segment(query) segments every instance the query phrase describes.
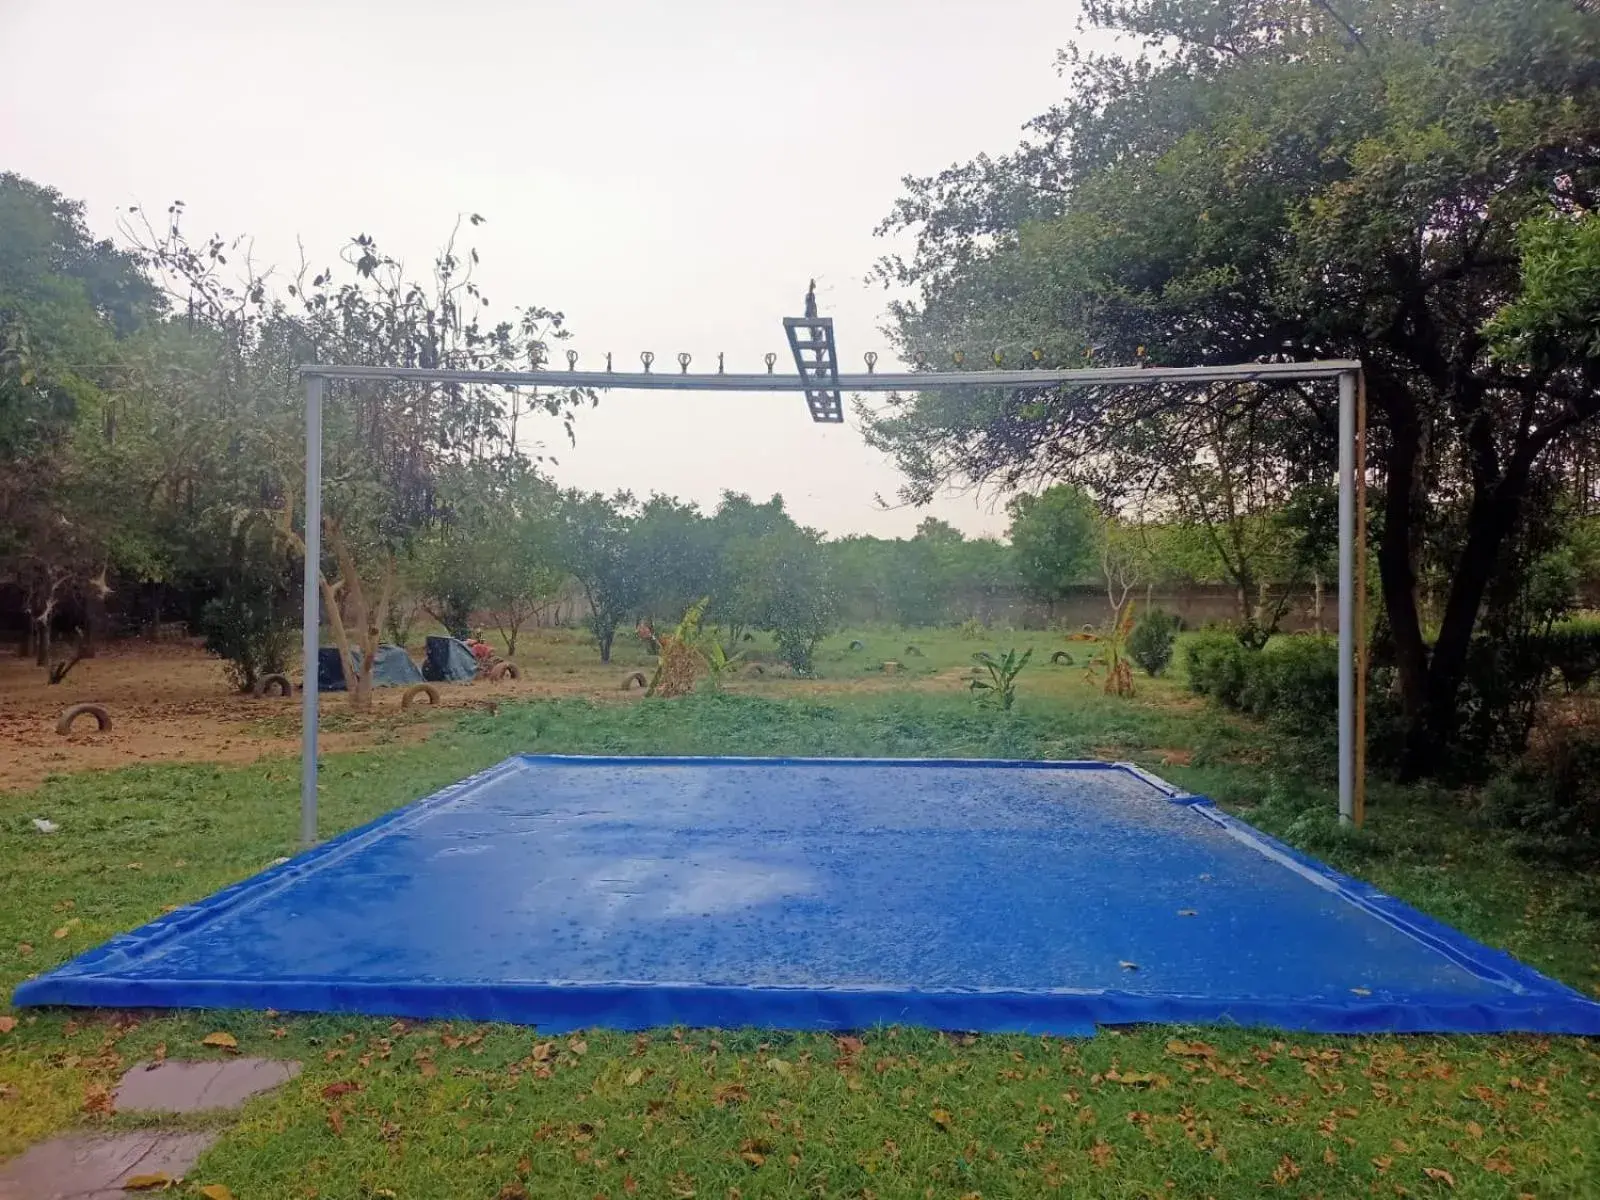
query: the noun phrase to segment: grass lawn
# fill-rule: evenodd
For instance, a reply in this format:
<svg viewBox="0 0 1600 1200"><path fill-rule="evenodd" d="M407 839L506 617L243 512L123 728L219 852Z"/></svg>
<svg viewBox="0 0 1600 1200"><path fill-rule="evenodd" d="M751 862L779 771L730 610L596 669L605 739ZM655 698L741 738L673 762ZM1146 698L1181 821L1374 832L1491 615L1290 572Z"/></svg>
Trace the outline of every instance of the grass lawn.
<svg viewBox="0 0 1600 1200"><path fill-rule="evenodd" d="M1600 1196L1600 1045L1575 1039L1283 1036L1261 1031L1159 1028L1108 1030L1088 1041L874 1029L849 1038L752 1030L660 1030L640 1037L598 1031L549 1041L530 1029L243 1013L6 1012L17 1023L0 1036L0 1158L63 1127L117 1127L133 1118L105 1113L104 1093L124 1066L155 1054L203 1058L206 1033L229 1031L245 1053L298 1057L306 1073L230 1121L188 1185L226 1184L236 1197L759 1197L1246 1196ZM858 632L830 640L818 657L822 681L743 679L731 694L651 702L613 692L468 713L430 738L324 761L323 834L344 829L519 751L1128 758L1213 797L1260 826L1592 994L1600 994L1600 880L1518 861L1448 797L1377 787L1363 834L1340 834L1320 765L1268 746L1264 734L1192 702L1175 681L1143 681L1133 701L1104 698L1073 668L1037 664L1057 643L1040 634L965 643L950 633ZM0 794L0 984L7 988L175 905L199 898L294 849L298 764L274 759L248 767L158 766L56 777L35 792ZM998 642L1038 647L1010 717L974 705L959 684L972 651ZM518 656L542 671L594 651L554 637ZM59 821L59 834L35 834L33 816Z"/></svg>

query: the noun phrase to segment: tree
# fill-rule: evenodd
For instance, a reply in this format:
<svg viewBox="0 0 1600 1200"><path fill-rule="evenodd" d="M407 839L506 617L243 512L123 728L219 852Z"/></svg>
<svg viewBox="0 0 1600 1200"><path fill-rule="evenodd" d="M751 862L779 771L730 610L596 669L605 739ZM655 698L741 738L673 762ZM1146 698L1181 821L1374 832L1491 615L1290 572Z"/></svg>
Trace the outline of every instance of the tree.
<svg viewBox="0 0 1600 1200"><path fill-rule="evenodd" d="M162 317L163 302L132 256L90 236L83 220L83 206L51 189L6 172L0 175L0 579L18 586L29 614L29 640L42 666L49 660L52 623L60 605L72 601L93 609L109 591L108 576L119 567L141 568L148 545L138 532L148 527L150 504L130 469L141 444L117 439L117 404L108 388L137 368L147 348L146 332Z"/></svg>
<svg viewBox="0 0 1600 1200"><path fill-rule="evenodd" d="M137 210L139 224L127 226L151 270L187 302L188 316L216 345L203 447L227 446L229 456L244 448L259 483L253 495L224 497L223 503L277 513L279 536L303 556L306 544L294 517L305 508L298 486L303 478L300 363L319 360L356 365L493 370L543 362L551 338L566 337L561 314L537 306L514 310L510 319L492 323L485 314L489 303L473 278L479 253L457 248L460 222L434 260L428 281L415 280L368 235L357 235L343 251L341 271L301 269L279 294L247 256L228 266L241 243L215 237L192 243L181 228L183 205L174 203L158 229ZM376 649L402 560L452 516L435 505L453 470L516 469L526 458L518 443L518 422L527 413L540 412L561 419L570 436L572 411L588 395L575 390L543 392L530 402L495 386L369 380L333 387L325 410L323 531L327 555L318 572L323 603L354 708L369 706ZM459 618L464 597L456 596L450 614Z"/></svg>
<svg viewBox="0 0 1600 1200"><path fill-rule="evenodd" d="M781 496L776 495L759 504L743 493L724 492L707 531L710 544L715 547L715 561L712 569L708 618L724 628L730 645L737 645L746 629L764 627L763 593L749 574L764 558L753 548L767 538L799 534L800 528L786 511Z"/></svg>
<svg viewBox="0 0 1600 1200"><path fill-rule="evenodd" d="M508 656L515 656L521 629L545 610L560 595L569 577L561 562L556 514L556 492L547 482L535 476L526 479L504 511L495 554L489 559L484 584L484 599L489 612L506 643Z"/></svg>
<svg viewBox="0 0 1600 1200"><path fill-rule="evenodd" d="M1366 368L1374 454L1383 482L1374 521L1381 586L1407 728L1406 774L1432 770L1450 743L1477 619L1542 461L1592 424L1600 406L1595 380L1573 361L1529 356L1514 366L1492 356L1488 324L1518 290L1522 223L1593 212L1600 197L1600 169L1592 150L1600 125L1600 12L1562 0L1372 0L1346 17L1324 0L1217 5L1205 0L1088 0L1084 18L1131 49L1064 54L1075 95L1037 120L1021 150L913 182L886 226L916 231L915 255L885 263L886 275L919 293L895 315L900 346L1037 346L1047 362L1239 363L1267 356L1361 358ZM1189 392L1153 386L1134 389L1025 390L969 396L927 393L892 401L870 420L871 440L895 453L921 499L947 479L1074 480L1108 496L1174 443L1151 443L1140 430L1193 402ZM1331 474L1335 421L1327 396L1295 388L1270 401L1297 414L1273 454ZM1416 595L1418 556L1446 501L1461 497L1463 535L1443 568L1446 601L1433 645L1425 639ZM1571 292L1578 327L1593 328L1582 293ZM1518 313L1533 313L1537 279Z"/></svg>
<svg viewBox="0 0 1600 1200"><path fill-rule="evenodd" d="M588 625L596 639L601 663L609 663L616 630L625 621L635 616L646 591L634 557L636 544L633 534L639 506L630 494L621 491L611 497L573 490L563 493L556 511L556 540L559 562L580 585L589 606Z"/></svg>
<svg viewBox="0 0 1600 1200"><path fill-rule="evenodd" d="M642 504L632 531L632 568L639 576L641 604L646 614L675 626L689 607L708 594L708 583L715 580L718 562L712 522L703 516L696 505L683 503L672 497L655 494Z"/></svg>
<svg viewBox="0 0 1600 1200"><path fill-rule="evenodd" d="M735 579L736 609L749 615L752 625L772 632L782 658L798 673L811 673L816 644L834 628L838 605L829 570L829 557L818 534L812 530L796 527L791 529L777 528L761 536L740 538L729 547Z"/></svg>
<svg viewBox="0 0 1600 1200"><path fill-rule="evenodd" d="M1101 517L1095 503L1082 491L1070 485L1054 485L1038 495L1019 494L1007 505L1011 516L1009 534L1019 575L1029 592L1051 606L1098 568Z"/></svg>

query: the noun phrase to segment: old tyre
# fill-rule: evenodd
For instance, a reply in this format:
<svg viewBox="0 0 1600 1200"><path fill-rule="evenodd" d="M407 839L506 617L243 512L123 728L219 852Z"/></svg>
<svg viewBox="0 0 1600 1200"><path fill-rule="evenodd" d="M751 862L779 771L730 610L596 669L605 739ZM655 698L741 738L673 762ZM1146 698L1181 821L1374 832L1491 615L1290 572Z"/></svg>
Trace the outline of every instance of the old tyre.
<svg viewBox="0 0 1600 1200"><path fill-rule="evenodd" d="M429 702L430 707L438 705L440 697L437 688L431 684L424 683L410 686L404 692L401 699L401 707L403 711L409 709L414 701L420 696L426 696Z"/></svg>
<svg viewBox="0 0 1600 1200"><path fill-rule="evenodd" d="M505 679L519 680L521 676L520 668L516 664L509 662L500 662L491 667L487 676L490 681L498 681Z"/></svg>
<svg viewBox="0 0 1600 1200"><path fill-rule="evenodd" d="M98 704L88 703L81 703L70 706L63 711L56 725L56 732L61 735L68 734L77 718L86 715L94 716L98 731L105 732L112 728L112 720L106 708Z"/></svg>
<svg viewBox="0 0 1600 1200"><path fill-rule="evenodd" d="M265 696L275 693L286 698L292 694L292 684L286 675L279 673L273 673L264 676L257 680L252 689L252 693L257 696Z"/></svg>
<svg viewBox="0 0 1600 1200"><path fill-rule="evenodd" d="M648 680L645 674L639 670L626 675L621 684L621 690L627 691L635 685L642 688L648 687Z"/></svg>

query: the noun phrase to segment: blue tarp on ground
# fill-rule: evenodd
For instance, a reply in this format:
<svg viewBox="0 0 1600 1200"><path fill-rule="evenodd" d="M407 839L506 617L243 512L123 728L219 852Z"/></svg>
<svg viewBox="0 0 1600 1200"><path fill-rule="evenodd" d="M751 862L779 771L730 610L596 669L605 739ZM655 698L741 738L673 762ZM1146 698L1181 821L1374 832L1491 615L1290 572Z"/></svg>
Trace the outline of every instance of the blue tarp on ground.
<svg viewBox="0 0 1600 1200"><path fill-rule="evenodd" d="M425 658L421 668L423 678L431 682L470 682L476 677L477 663L470 649L461 641L454 638L430 635L426 640Z"/></svg>
<svg viewBox="0 0 1600 1200"><path fill-rule="evenodd" d="M373 679L374 687L401 686L424 682L422 673L403 648L393 644L381 643L377 648ZM320 647L318 661L318 691L345 691L345 682L339 660L339 650L335 647ZM361 661L361 651L357 649L352 651L353 663L358 669Z"/></svg>
<svg viewBox="0 0 1600 1200"><path fill-rule="evenodd" d="M1600 1005L1364 884L1332 872L1215 808L1132 768L1105 765L954 761L530 758L511 760L98 948L17 990L15 1004L265 1008L518 1021L546 1029L669 1025L855 1028L893 1022L973 1030L1089 1034L1097 1023L1216 1022L1330 1032L1412 1031L1600 1034Z"/></svg>

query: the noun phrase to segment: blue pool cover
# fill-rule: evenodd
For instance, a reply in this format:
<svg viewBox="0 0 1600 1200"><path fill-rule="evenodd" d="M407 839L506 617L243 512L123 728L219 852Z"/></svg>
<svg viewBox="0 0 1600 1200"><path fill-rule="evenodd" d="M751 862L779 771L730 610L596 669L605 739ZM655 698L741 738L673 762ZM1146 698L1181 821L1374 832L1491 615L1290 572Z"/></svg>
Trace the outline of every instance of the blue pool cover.
<svg viewBox="0 0 1600 1200"><path fill-rule="evenodd" d="M1371 888L1307 859L1212 806L1133 768L1102 763L524 757L508 761L98 948L17 989L15 1004L264 1008L515 1021L554 1031L587 1026L635 1028L670 1024L842 1029L897 1022L967 1030L1090 1034L1097 1023L1218 1022L1313 1031L1530 1032L1600 1034L1600 1005Z"/></svg>

